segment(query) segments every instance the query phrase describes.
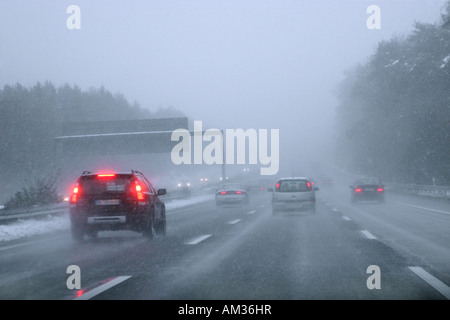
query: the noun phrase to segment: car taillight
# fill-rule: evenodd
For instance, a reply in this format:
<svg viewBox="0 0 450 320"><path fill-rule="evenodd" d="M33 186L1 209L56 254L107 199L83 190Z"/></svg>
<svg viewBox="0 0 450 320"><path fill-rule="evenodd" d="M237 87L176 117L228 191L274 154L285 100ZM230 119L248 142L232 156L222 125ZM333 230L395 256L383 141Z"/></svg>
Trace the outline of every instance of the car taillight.
<svg viewBox="0 0 450 320"><path fill-rule="evenodd" d="M226 194L228 192L224 191L219 192L222 194Z"/></svg>
<svg viewBox="0 0 450 320"><path fill-rule="evenodd" d="M76 203L79 195L80 194L80 190L78 182L74 187L73 190L72 194L70 198L70 203Z"/></svg>
<svg viewBox="0 0 450 320"><path fill-rule="evenodd" d="M353 191L358 192L362 192L362 189L361 188L357 188Z"/></svg>
<svg viewBox="0 0 450 320"><path fill-rule="evenodd" d="M241 194L243 192L241 191L236 191L236 194Z"/></svg>
<svg viewBox="0 0 450 320"><path fill-rule="evenodd" d="M135 187L137 200L143 200L145 199L144 194L142 188L138 182L136 182Z"/></svg>
<svg viewBox="0 0 450 320"><path fill-rule="evenodd" d="M384 191L383 188L379 187L381 188L377 188L377 192L383 192Z"/></svg>

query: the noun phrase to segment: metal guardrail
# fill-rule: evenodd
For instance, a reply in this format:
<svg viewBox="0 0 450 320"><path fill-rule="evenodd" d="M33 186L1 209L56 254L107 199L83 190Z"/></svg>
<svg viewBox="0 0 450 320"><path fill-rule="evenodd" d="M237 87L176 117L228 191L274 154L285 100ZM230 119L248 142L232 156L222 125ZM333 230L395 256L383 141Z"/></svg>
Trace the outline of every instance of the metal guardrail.
<svg viewBox="0 0 450 320"><path fill-rule="evenodd" d="M386 190L396 192L413 195L421 197L426 197L438 199L450 200L450 186L419 185L411 184L389 183L385 183ZM334 166L335 173L341 177L350 180L354 179L358 176L344 171Z"/></svg>
<svg viewBox="0 0 450 320"><path fill-rule="evenodd" d="M11 209L0 209L0 224L5 224L23 219L27 219L43 217L51 215L63 214L68 212L69 204L68 202L63 202L51 205L43 206L34 206L29 208ZM161 200L167 202L179 199L184 199L183 195L175 192L170 192L166 195L160 196Z"/></svg>
<svg viewBox="0 0 450 320"><path fill-rule="evenodd" d="M389 190L403 193L415 195L423 197L427 197L443 199L450 200L450 186L442 186L424 185L402 184L393 183L391 184L386 184Z"/></svg>
<svg viewBox="0 0 450 320"><path fill-rule="evenodd" d="M68 203L64 202L45 206L34 206L29 208L11 209L4 209L0 210L0 224L4 224L15 221L23 219L27 219L47 216L51 215L62 214L67 212L68 207Z"/></svg>

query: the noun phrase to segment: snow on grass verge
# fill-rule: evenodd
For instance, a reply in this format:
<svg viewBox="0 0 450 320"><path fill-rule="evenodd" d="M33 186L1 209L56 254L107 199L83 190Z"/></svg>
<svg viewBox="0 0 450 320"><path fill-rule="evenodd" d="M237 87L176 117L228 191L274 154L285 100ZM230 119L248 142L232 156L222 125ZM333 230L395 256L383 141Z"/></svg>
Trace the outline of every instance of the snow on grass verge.
<svg viewBox="0 0 450 320"><path fill-rule="evenodd" d="M18 240L16 239L26 238L56 231L70 229L70 221L68 215L58 215L54 216L51 216L45 219L39 219L19 220L13 223L8 224L4 225L0 225L0 242L5 241Z"/></svg>
<svg viewBox="0 0 450 320"><path fill-rule="evenodd" d="M35 219L19 220L15 222L3 225L0 225L0 243L3 242L36 236L61 230L70 230L70 220L67 214L57 215L49 216L45 218ZM164 201L168 210L179 208L214 199L214 196L210 194L203 194L201 195L193 196L187 199L176 199Z"/></svg>

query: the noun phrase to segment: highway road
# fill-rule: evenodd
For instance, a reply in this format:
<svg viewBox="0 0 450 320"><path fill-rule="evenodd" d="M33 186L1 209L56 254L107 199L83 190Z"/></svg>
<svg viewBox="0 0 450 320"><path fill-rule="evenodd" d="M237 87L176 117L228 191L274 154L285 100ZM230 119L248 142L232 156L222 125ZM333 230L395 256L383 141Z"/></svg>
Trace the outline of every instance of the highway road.
<svg viewBox="0 0 450 320"><path fill-rule="evenodd" d="M172 209L167 211L167 235L148 240L135 232L102 232L97 239L89 239L80 245L72 241L69 230L63 230L25 239L0 243L0 300L71 300L75 299L106 300L432 300L446 300L450 298L450 204L444 201L387 193L385 203L367 202L351 204L347 181L343 180L330 187L321 187L317 194L317 213L289 211L276 216L272 215L269 192L254 194L249 206L216 209L212 194L211 199L197 204ZM79 266L80 289L68 287L69 266Z"/></svg>

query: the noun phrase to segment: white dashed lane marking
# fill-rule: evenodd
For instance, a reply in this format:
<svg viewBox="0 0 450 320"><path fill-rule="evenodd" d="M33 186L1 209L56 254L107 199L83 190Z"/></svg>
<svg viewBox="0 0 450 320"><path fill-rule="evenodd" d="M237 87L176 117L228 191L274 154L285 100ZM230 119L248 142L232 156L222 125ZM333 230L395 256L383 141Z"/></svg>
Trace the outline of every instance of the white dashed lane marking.
<svg viewBox="0 0 450 320"><path fill-rule="evenodd" d="M190 241L185 244L191 245L193 245L197 244L202 241L212 236L210 235L204 235L197 237Z"/></svg>
<svg viewBox="0 0 450 320"><path fill-rule="evenodd" d="M375 236L368 231L366 230L361 230L361 233L365 235L368 239L377 239Z"/></svg>
<svg viewBox="0 0 450 320"><path fill-rule="evenodd" d="M342 217L342 218L347 221L351 221L351 219L349 217L345 216Z"/></svg>
<svg viewBox="0 0 450 320"><path fill-rule="evenodd" d="M420 267L419 267L412 266L408 268L411 270L417 275L442 294L446 299L450 299L450 287L448 286L444 283L430 274Z"/></svg>
<svg viewBox="0 0 450 320"><path fill-rule="evenodd" d="M247 214L251 215L252 214L256 213L256 210L252 210L252 211L247 212Z"/></svg>
<svg viewBox="0 0 450 320"><path fill-rule="evenodd" d="M102 284L90 290L86 291L86 289L79 290L77 294L78 296L73 300L88 300L97 295L103 292L124 281L130 278L132 276L120 276L113 278Z"/></svg>
<svg viewBox="0 0 450 320"><path fill-rule="evenodd" d="M240 221L241 221L241 219L237 219L235 220L229 221L228 224L235 224Z"/></svg>

